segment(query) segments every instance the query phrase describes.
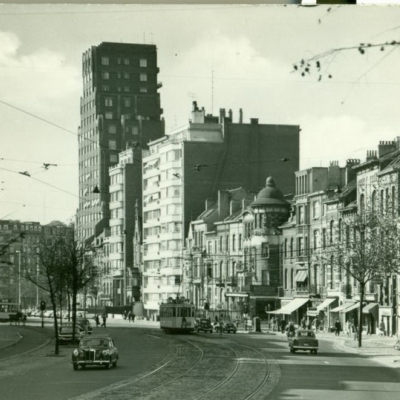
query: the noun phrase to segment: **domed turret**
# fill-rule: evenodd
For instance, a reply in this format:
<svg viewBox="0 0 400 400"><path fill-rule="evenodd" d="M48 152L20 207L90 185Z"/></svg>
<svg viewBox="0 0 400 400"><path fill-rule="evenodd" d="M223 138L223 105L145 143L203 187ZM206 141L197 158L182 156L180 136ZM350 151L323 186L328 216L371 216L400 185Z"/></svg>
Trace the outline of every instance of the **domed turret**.
<svg viewBox="0 0 400 400"><path fill-rule="evenodd" d="M288 205L288 202L284 198L283 192L276 187L276 183L272 177L268 177L266 181L266 187L261 190L257 196L256 200L251 204L252 208L253 206L284 205Z"/></svg>

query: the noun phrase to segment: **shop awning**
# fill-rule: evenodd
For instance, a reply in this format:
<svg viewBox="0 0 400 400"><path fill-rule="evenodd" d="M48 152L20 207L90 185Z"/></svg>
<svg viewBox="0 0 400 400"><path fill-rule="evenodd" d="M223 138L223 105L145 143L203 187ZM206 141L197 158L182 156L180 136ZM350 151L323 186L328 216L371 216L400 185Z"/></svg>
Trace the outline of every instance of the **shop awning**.
<svg viewBox="0 0 400 400"><path fill-rule="evenodd" d="M225 294L226 297L247 297L245 298L249 297L248 293L242 293L234 292L230 292Z"/></svg>
<svg viewBox="0 0 400 400"><path fill-rule="evenodd" d="M379 319L379 304L373 302L368 304L362 309L363 314L372 314L376 321L377 320Z"/></svg>
<svg viewBox="0 0 400 400"><path fill-rule="evenodd" d="M350 305L341 312L346 313L352 311L357 308L359 307L359 303L357 301L357 303Z"/></svg>
<svg viewBox="0 0 400 400"><path fill-rule="evenodd" d="M326 298L323 302L316 307L318 312L322 311L323 310L329 306L332 303L337 299L335 298Z"/></svg>
<svg viewBox="0 0 400 400"><path fill-rule="evenodd" d="M308 275L308 271L306 270L301 270L296 272L295 281L298 282L303 282L307 279Z"/></svg>
<svg viewBox="0 0 400 400"><path fill-rule="evenodd" d="M330 312L342 312L345 308L349 306L348 304L344 304L344 305L339 306L331 310Z"/></svg>
<svg viewBox="0 0 400 400"><path fill-rule="evenodd" d="M309 300L309 298L296 298L290 302L280 309L269 313L278 314L282 314L289 315L291 314L303 305L307 303Z"/></svg>

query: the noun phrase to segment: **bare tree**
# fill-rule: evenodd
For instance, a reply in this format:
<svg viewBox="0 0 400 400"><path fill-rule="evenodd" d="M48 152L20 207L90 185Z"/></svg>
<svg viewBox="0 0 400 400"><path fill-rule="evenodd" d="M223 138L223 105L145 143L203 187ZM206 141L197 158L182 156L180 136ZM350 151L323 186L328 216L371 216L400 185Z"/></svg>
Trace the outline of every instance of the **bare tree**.
<svg viewBox="0 0 400 400"><path fill-rule="evenodd" d="M55 335L55 354L59 354L58 328L57 313L57 302L58 296L62 288L64 282L63 277L64 273L62 269L63 265L62 260L62 250L64 245L63 241L59 239L55 241L47 242L44 238L39 244L37 256L38 265L37 267L37 271L33 272L27 269L24 273L26 279L44 291L48 292L53 312Z"/></svg>
<svg viewBox="0 0 400 400"><path fill-rule="evenodd" d="M71 236L65 242L63 249L63 270L66 271L66 280L67 290L71 297L72 301L72 314L73 336L73 340L75 340L76 316L77 302L78 294L89 287L90 287L98 273L97 269L93 264L93 259L91 255L76 239Z"/></svg>
<svg viewBox="0 0 400 400"><path fill-rule="evenodd" d="M359 286L359 295L358 346L362 347L362 310L364 301L366 285L371 281L380 281L386 277L399 272L399 255L400 233L397 220L392 211L383 206L378 209L371 207L363 208L359 212L344 217L336 229L331 243L322 253L323 261L343 270L357 281Z"/></svg>

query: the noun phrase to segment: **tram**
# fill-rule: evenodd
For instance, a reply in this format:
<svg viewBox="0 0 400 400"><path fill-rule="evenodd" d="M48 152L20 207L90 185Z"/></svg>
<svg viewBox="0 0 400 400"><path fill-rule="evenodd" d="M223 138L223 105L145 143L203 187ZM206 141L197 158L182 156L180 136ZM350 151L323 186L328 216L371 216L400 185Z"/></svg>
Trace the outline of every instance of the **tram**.
<svg viewBox="0 0 400 400"><path fill-rule="evenodd" d="M19 303L15 303L2 300L0 300L0 322L8 322L10 319L10 314L12 315L16 315L19 309L20 308Z"/></svg>
<svg viewBox="0 0 400 400"><path fill-rule="evenodd" d="M173 300L170 298L168 302L160 304L160 328L166 332L190 332L194 331L195 317L195 309L194 305L189 303L187 300L182 298L180 299Z"/></svg>

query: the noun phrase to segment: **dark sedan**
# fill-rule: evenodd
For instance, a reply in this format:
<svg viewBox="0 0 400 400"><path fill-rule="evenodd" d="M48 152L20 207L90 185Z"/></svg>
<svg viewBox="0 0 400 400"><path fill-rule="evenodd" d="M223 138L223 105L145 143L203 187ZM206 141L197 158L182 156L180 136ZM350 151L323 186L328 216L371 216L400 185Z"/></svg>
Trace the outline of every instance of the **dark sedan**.
<svg viewBox="0 0 400 400"><path fill-rule="evenodd" d="M116 367L119 358L117 349L115 346L111 337L107 335L93 335L84 337L79 343L79 347L73 350L72 359L73 369L77 370L80 365L82 368L93 365L96 366L103 366L107 369L111 368L111 366Z"/></svg>

